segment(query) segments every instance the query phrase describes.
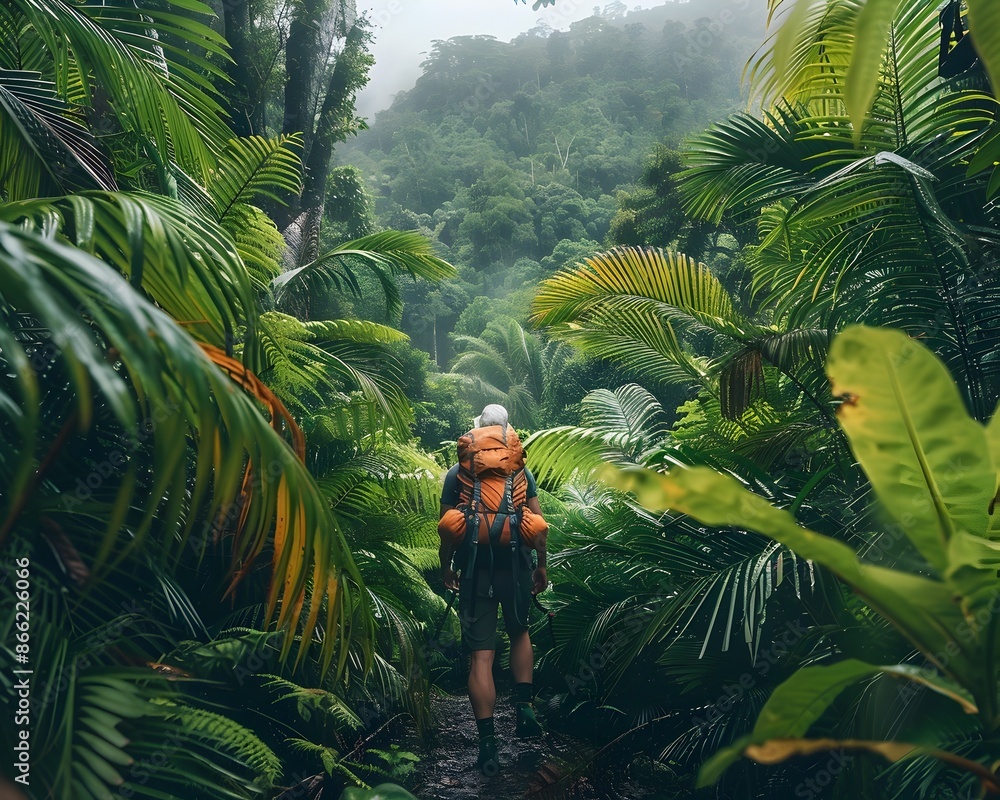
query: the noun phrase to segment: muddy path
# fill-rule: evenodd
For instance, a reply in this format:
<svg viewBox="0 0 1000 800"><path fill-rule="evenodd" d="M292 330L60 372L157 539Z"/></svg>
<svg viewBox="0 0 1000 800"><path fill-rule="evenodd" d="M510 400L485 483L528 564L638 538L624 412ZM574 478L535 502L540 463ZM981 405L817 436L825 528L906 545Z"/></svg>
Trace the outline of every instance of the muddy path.
<svg viewBox="0 0 1000 800"><path fill-rule="evenodd" d="M584 773L576 774L573 769L585 760L591 748L583 741L546 727L546 734L539 740L519 740L514 737L515 713L509 680L496 673L497 701L494 717L501 768L497 775L490 777L482 775L475 763L478 752L478 736L464 685L450 682L448 689L432 699L435 722L434 730L423 743L413 746L421 757L417 781L412 791L421 800L488 800L512 798L571 798L575 800L612 800L648 797L648 791L627 782L617 787L607 778Z"/></svg>

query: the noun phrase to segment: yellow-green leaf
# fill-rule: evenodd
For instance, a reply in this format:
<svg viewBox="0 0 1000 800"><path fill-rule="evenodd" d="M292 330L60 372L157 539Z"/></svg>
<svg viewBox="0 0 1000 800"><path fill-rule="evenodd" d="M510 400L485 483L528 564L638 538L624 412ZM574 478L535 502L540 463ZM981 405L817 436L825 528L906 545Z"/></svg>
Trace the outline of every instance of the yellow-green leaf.
<svg viewBox="0 0 1000 800"><path fill-rule="evenodd" d="M1000 87L1000 5L994 0L967 0L969 28L976 50L985 65L993 87Z"/></svg>
<svg viewBox="0 0 1000 800"><path fill-rule="evenodd" d="M933 567L944 573L947 565L948 541L961 529L981 536L987 529L989 503L994 493L996 476L983 427L968 415L956 385L944 365L929 350L900 331L854 326L839 334L832 346L826 368L836 394L845 398L837 413L855 454L882 502L903 532Z"/></svg>
<svg viewBox="0 0 1000 800"><path fill-rule="evenodd" d="M940 669L964 685L974 686L981 676L982 658L976 642L957 637L956 633L966 623L953 597L952 589L943 582L862 562L847 544L801 527L790 513L772 506L763 498L751 493L734 478L706 468L675 469L665 476L649 470L630 469L620 471L609 467L598 474L603 480L623 491L633 492L642 506L655 510L669 510L686 514L708 525L726 528L734 527L757 532L781 542L801 556L812 560L833 571L901 631Z"/></svg>

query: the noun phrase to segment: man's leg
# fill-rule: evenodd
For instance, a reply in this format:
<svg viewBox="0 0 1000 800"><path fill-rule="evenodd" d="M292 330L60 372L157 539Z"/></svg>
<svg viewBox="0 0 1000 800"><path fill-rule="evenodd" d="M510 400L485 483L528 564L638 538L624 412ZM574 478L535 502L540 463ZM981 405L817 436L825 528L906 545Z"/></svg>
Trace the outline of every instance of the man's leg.
<svg viewBox="0 0 1000 800"><path fill-rule="evenodd" d="M531 705L533 697L533 651L529 633L526 626L528 610L530 606L530 572L521 571L516 590L520 597L515 605L514 599L515 589L512 578L509 585L505 585L502 600L506 625L510 642L510 662L512 675L514 682L514 699L517 707L516 736L523 738L533 738L541 735L542 731Z"/></svg>
<svg viewBox="0 0 1000 800"><path fill-rule="evenodd" d="M496 696L495 687L492 672L495 650L472 650L468 686L469 695L474 717L478 720L493 716Z"/></svg>
<svg viewBox="0 0 1000 800"><path fill-rule="evenodd" d="M488 776L495 775L499 769L493 716L496 694L492 672L495 650L472 650L468 686L469 696L479 735L479 755L477 763L483 773Z"/></svg>
<svg viewBox="0 0 1000 800"><path fill-rule="evenodd" d="M533 651L528 630L521 631L510 635L510 663L512 675L515 684L526 683L531 684L533 680Z"/></svg>
<svg viewBox="0 0 1000 800"><path fill-rule="evenodd" d="M496 693L492 673L495 651L497 600L489 596L488 583L481 574L475 581L476 587L467 587L467 592L475 596L474 613L470 613L472 605L469 597L460 597L460 613L464 645L469 648L471 654L468 684L469 696L479 735L479 755L477 763L483 773L489 776L495 775L499 769L493 717Z"/></svg>

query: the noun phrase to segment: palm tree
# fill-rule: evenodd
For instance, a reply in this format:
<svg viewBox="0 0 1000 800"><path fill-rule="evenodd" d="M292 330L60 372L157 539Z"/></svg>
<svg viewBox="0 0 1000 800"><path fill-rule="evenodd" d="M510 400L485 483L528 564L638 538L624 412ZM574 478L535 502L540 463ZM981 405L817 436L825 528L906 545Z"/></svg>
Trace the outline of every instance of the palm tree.
<svg viewBox="0 0 1000 800"><path fill-rule="evenodd" d="M968 175L988 141L996 102L986 93L938 76L936 11L919 2L899 3L891 22L870 115L861 122L848 115L851 53L872 43L856 31L862 14L878 4L829 0L812 11L782 71L777 44L763 53L754 68L766 97L784 93L762 122L741 116L713 127L693 142L682 184L688 212L713 221L727 215L757 218L761 242L748 253L756 293L791 324L839 329L852 320L900 327L926 339L967 387L968 401L978 419L985 419L1000 396L1000 382L992 355L997 344L991 309L1000 290L990 265L1000 237L987 174Z"/></svg>
<svg viewBox="0 0 1000 800"><path fill-rule="evenodd" d="M491 320L481 337L454 336L454 344L459 353L452 364L450 374L462 382L472 403L481 407L488 403L498 403L505 406L519 426L531 429L537 426L546 384L546 369L555 351L553 346L544 344L539 336L526 330L514 319L504 317Z"/></svg>
<svg viewBox="0 0 1000 800"><path fill-rule="evenodd" d="M833 422L820 366L828 343L824 328L786 328L761 315L756 319L739 310L739 302L706 267L680 254L653 248L619 248L597 255L542 282L533 304L533 322L545 326L552 337L573 343L589 355L607 359L627 369L652 389L675 384L698 393L700 409L715 418L708 432L718 440L717 453L722 457L735 450L765 469L816 436L836 451L839 439L829 436ZM569 429L544 434L545 441L580 439L578 432ZM553 459L546 467L574 463L572 459ZM706 458L713 450L703 449Z"/></svg>
<svg viewBox="0 0 1000 800"><path fill-rule="evenodd" d="M114 789L151 797L255 797L279 783L289 756L284 736L265 723L273 697L235 699L245 676L274 672L343 694L348 671L357 687L368 668L383 677L404 662L397 635L386 647L375 641L372 602L330 497L306 463L315 459L290 408L293 390L306 384L353 439L364 437L357 421L406 421L406 403L377 362L380 343L396 338L385 328L349 321L306 323L262 309L273 305L271 282L281 271L284 243L273 223L253 203L300 186L299 137L232 139L210 81L222 78L213 60L224 53L224 41L195 17L207 8L185 2L184 8L29 1L0 11L0 194L0 274L0 408L0 546L6 554L30 560L34 684L37 713L32 718L33 792L57 798L101 798ZM394 268L447 273L449 266L414 248L412 237L386 253L355 254ZM228 675L229 692L209 689L212 666ZM13 608L15 582L6 580L0 590ZM0 662L13 669L14 650L4 648ZM13 748L16 732L5 726L2 739Z"/></svg>
<svg viewBox="0 0 1000 800"><path fill-rule="evenodd" d="M751 81L767 103L776 98L797 99L799 92L808 95L828 84L831 66L848 79L842 101L833 103L846 112L859 136L879 93L885 70L883 55L895 47L900 33L900 20L915 7L907 0L854 0L850 2L828 1L817 4L806 0L768 0L769 24L787 12L788 16L751 71ZM994 4L980 0L950 0L945 7L935 10L944 32L938 69L941 75L971 77L982 69L977 62L981 59L995 87L1000 79L1000 40L995 36L1000 17ZM957 48L963 56L960 68L949 68L947 62ZM973 40L974 47L966 48L970 41L961 42L967 35ZM992 142L988 148L995 156L997 144ZM979 168L993 166L984 160Z"/></svg>

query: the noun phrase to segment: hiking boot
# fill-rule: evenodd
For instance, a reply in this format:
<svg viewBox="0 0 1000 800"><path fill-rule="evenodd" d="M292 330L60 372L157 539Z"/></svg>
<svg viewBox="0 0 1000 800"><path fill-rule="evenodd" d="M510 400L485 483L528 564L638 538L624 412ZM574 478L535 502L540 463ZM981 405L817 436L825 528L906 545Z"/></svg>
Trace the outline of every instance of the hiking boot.
<svg viewBox="0 0 1000 800"><path fill-rule="evenodd" d="M519 738L523 739L540 737L543 732L542 728L536 717L532 708L529 704L519 703L517 707L517 715L515 731L515 735Z"/></svg>
<svg viewBox="0 0 1000 800"><path fill-rule="evenodd" d="M480 739L479 750L479 756L477 761L477 765L485 776L492 777L498 773L499 769L499 763L498 754L495 737L491 736L487 736Z"/></svg>

